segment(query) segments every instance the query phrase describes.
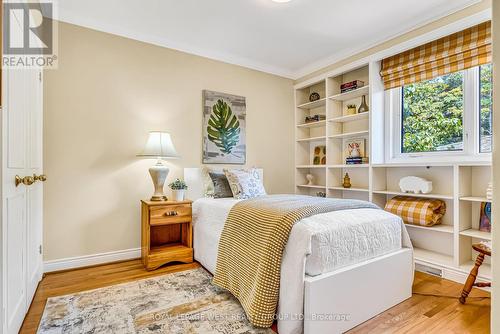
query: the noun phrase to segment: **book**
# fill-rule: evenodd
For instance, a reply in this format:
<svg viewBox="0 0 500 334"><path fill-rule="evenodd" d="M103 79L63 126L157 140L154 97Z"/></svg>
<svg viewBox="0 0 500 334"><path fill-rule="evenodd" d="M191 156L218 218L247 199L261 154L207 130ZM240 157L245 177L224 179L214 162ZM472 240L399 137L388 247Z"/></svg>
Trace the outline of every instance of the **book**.
<svg viewBox="0 0 500 334"><path fill-rule="evenodd" d="M349 157L345 159L345 163L348 164L367 164L368 162L368 157L350 158Z"/></svg>
<svg viewBox="0 0 500 334"><path fill-rule="evenodd" d="M340 86L341 93L343 93L360 88L364 86L364 82L359 80L355 80L353 81L341 84L341 88Z"/></svg>
<svg viewBox="0 0 500 334"><path fill-rule="evenodd" d="M321 121L326 119L326 117L325 115L317 114L313 116L309 116L305 117L305 123L308 123Z"/></svg>

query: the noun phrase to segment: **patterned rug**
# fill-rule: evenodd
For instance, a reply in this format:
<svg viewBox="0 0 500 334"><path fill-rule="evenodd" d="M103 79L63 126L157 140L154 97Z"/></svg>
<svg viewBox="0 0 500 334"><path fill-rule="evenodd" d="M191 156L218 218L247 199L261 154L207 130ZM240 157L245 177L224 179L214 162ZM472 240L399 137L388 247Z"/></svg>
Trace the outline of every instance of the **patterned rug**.
<svg viewBox="0 0 500 334"><path fill-rule="evenodd" d="M270 329L258 329L249 324L240 303L229 293L211 284L212 277L202 268L195 269L103 288L48 299L38 331L44 334L67 333L141 333L179 333L228 334L275 333Z"/></svg>

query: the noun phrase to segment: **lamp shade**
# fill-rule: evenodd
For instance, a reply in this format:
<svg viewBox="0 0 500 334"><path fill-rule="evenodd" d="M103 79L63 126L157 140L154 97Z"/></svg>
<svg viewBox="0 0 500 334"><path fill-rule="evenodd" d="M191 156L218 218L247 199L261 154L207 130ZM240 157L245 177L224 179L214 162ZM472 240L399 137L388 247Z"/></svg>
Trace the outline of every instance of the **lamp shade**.
<svg viewBox="0 0 500 334"><path fill-rule="evenodd" d="M175 148L172 142L170 134L165 132L158 132L154 131L149 133L149 137L147 141L144 150L137 155L143 157L166 158L179 158Z"/></svg>

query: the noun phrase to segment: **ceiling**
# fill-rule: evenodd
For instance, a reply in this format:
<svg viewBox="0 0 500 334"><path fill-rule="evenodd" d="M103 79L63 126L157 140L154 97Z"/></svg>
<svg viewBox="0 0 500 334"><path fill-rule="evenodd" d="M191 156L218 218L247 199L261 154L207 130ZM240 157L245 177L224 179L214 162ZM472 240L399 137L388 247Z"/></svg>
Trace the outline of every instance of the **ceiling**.
<svg viewBox="0 0 500 334"><path fill-rule="evenodd" d="M127 37L214 59L292 78L301 76L436 19L461 9L478 0L295 0L287 3L276 3L269 0L61 0L57 3L59 20L90 28Z"/></svg>

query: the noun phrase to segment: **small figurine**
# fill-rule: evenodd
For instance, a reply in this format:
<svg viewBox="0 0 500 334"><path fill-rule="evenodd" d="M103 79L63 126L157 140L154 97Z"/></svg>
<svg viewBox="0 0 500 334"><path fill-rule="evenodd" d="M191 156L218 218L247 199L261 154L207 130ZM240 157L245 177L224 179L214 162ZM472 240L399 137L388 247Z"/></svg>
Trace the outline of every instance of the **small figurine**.
<svg viewBox="0 0 500 334"><path fill-rule="evenodd" d="M402 178L401 178L399 182L399 186L402 192L407 193L414 193L416 194L420 193L427 194L432 192L432 181L429 181L420 177L412 176L407 176Z"/></svg>
<svg viewBox="0 0 500 334"><path fill-rule="evenodd" d="M345 188L350 188L351 186L349 174L348 175L347 171L344 177L342 186Z"/></svg>
<svg viewBox="0 0 500 334"><path fill-rule="evenodd" d="M306 174L306 178L308 181L307 185L312 186L310 185L315 185L313 184L314 178L315 177L311 174Z"/></svg>
<svg viewBox="0 0 500 334"><path fill-rule="evenodd" d="M493 198L493 185L490 181L490 183L488 183L488 186L486 190L486 199L488 200L492 200Z"/></svg>
<svg viewBox="0 0 500 334"><path fill-rule="evenodd" d="M317 191L316 196L319 197L325 198L326 197L326 193L324 192L318 192Z"/></svg>

